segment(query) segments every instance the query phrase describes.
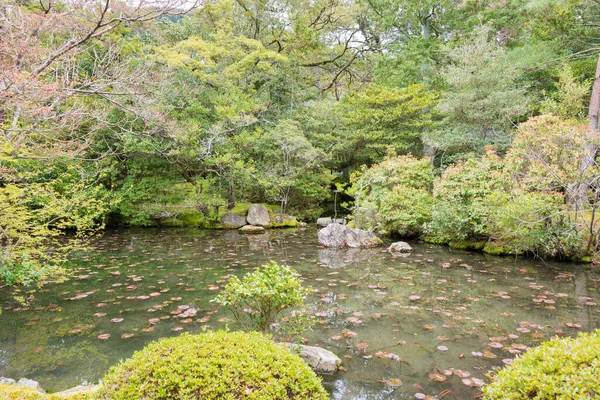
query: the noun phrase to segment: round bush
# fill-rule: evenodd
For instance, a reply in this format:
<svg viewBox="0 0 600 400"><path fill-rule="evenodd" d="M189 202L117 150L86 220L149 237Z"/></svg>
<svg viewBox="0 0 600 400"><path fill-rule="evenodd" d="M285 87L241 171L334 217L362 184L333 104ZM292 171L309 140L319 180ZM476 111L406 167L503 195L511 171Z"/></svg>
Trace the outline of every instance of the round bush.
<svg viewBox="0 0 600 400"><path fill-rule="evenodd" d="M178 337L166 338L153 342L127 360L112 368L105 377L98 395L99 399L328 399L327 395L321 384L320 379L300 357L264 336L255 332L250 333L217 331L194 335L184 334Z"/></svg>
<svg viewBox="0 0 600 400"><path fill-rule="evenodd" d="M492 378L492 382L483 389L486 399L501 399L505 400L526 399L587 399L600 398L600 331L590 334L582 334L577 338L556 338L528 351L510 365L502 369Z"/></svg>

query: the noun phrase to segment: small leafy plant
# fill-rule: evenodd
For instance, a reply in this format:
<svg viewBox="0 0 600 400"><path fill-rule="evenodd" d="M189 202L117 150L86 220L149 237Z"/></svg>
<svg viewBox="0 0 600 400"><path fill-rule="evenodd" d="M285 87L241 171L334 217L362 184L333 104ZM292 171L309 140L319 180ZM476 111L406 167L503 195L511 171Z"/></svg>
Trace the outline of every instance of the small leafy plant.
<svg viewBox="0 0 600 400"><path fill-rule="evenodd" d="M311 288L303 287L296 271L289 267L275 262L271 262L240 279L236 277L232 277L221 294L213 300L230 310L235 320L246 331L254 330L264 333L283 332L297 334L310 327L312 320L305 313L304 301Z"/></svg>

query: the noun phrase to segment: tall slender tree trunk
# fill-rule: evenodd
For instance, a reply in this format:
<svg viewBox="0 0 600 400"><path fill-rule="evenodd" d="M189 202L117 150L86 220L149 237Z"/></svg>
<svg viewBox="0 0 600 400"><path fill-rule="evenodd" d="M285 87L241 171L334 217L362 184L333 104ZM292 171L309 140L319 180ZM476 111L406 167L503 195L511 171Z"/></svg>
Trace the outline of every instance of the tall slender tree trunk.
<svg viewBox="0 0 600 400"><path fill-rule="evenodd" d="M592 93L589 105L588 114L590 131L594 132L598 130L600 107L600 56L599 56L595 75L595 79L593 84Z"/></svg>
<svg viewBox="0 0 600 400"><path fill-rule="evenodd" d="M591 182L585 176L590 167L594 165L598 149L596 142L593 137L598 130L600 110L600 56L599 56L594 79L591 97L588 109L588 119L589 139L584 147L584 156L580 162L579 171L580 181L573 186L571 197L572 204L576 207L577 211L581 212L586 202L587 193L590 188Z"/></svg>
<svg viewBox="0 0 600 400"><path fill-rule="evenodd" d="M421 34L423 39L429 40L431 36L431 22L429 16L420 22L421 28ZM430 160L431 165L434 165L436 150L434 147L426 143L423 143L423 156ZM421 72L426 81L429 76L431 68L430 62L426 59L421 66Z"/></svg>

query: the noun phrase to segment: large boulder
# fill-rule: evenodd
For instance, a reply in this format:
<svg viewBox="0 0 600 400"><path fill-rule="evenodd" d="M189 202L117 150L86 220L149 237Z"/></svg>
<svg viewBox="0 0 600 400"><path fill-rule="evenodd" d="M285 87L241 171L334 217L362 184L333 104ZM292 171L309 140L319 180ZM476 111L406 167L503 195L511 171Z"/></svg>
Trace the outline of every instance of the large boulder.
<svg viewBox="0 0 600 400"><path fill-rule="evenodd" d="M373 234L366 231L342 225L336 223L332 223L318 232L318 242L326 247L339 248L367 248L380 246L383 243L382 240Z"/></svg>
<svg viewBox="0 0 600 400"><path fill-rule="evenodd" d="M392 253L408 253L412 252L412 248L408 243L400 241L401 242L395 242L391 244L388 248L388 251Z"/></svg>
<svg viewBox="0 0 600 400"><path fill-rule="evenodd" d="M246 218L248 223L251 225L262 226L264 227L270 225L270 219L268 210L265 205L259 204L251 204L248 210L248 213Z"/></svg>
<svg viewBox="0 0 600 400"><path fill-rule="evenodd" d="M17 383L16 382L14 379L4 377L0 377L0 384L4 383L5 384L13 385Z"/></svg>
<svg viewBox="0 0 600 400"><path fill-rule="evenodd" d="M330 351L319 347L302 345L289 343L285 344L293 353L297 353L315 372L331 374L336 372L341 362L340 358Z"/></svg>
<svg viewBox="0 0 600 400"><path fill-rule="evenodd" d="M235 213L229 212L222 215L220 219L223 228L228 229L236 229L241 227L247 224L246 217L242 215Z"/></svg>

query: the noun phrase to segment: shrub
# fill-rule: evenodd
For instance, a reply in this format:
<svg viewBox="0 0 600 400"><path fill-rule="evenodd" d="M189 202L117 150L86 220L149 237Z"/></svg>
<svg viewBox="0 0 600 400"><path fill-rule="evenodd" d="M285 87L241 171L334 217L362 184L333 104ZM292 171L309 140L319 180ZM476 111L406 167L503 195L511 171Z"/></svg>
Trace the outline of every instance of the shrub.
<svg viewBox="0 0 600 400"><path fill-rule="evenodd" d="M528 191L514 189L509 192L494 192L488 198L488 204L490 211L488 218L488 230L494 241L504 246L510 252L517 254L524 252L544 257L563 258L579 258L583 255L584 243L582 231L574 226L574 221L568 217L568 210L561 193L554 192Z"/></svg>
<svg viewBox="0 0 600 400"><path fill-rule="evenodd" d="M351 177L351 186L346 192L355 198L353 216L356 227L377 231L382 234L398 233L403 236L412 236L422 233L423 224L429 221L431 217L433 199L431 193L433 185L433 174L431 163L426 159L418 159L411 155L397 156L392 152L380 163L353 173Z"/></svg>
<svg viewBox="0 0 600 400"><path fill-rule="evenodd" d="M328 397L317 376L300 357L259 333L255 332L250 333L217 331L194 335L184 334L178 337L162 339L151 343L129 359L114 367L107 374L98 393L98 399L204 399L324 399Z"/></svg>
<svg viewBox="0 0 600 400"><path fill-rule="evenodd" d="M499 399L507 400L528 399L591 399L600 397L600 341L600 331L590 334L582 334L576 339L570 338L554 339L528 351L520 358L516 359L512 364L504 368L492 378L492 383L483 389L486 399L490 400Z"/></svg>
<svg viewBox="0 0 600 400"><path fill-rule="evenodd" d="M503 163L502 159L490 150L486 155L480 158L465 161L448 168L440 178L436 180L434 188L434 203L431 223L427 227L429 239L438 242L448 242L454 240L479 241L489 239L489 234L487 224L487 218L490 211L487 204L487 198L496 190L503 191L506 185L505 178L502 173Z"/></svg>
<svg viewBox="0 0 600 400"><path fill-rule="evenodd" d="M235 276L231 278L222 293L213 300L231 311L237 323L245 330L257 330L264 333L269 333L273 325L277 324L280 329L298 332L307 328L311 320L304 316L303 308L306 295L311 291L307 288L303 288L297 273L291 267L280 265L274 261L247 275L241 280Z"/></svg>

